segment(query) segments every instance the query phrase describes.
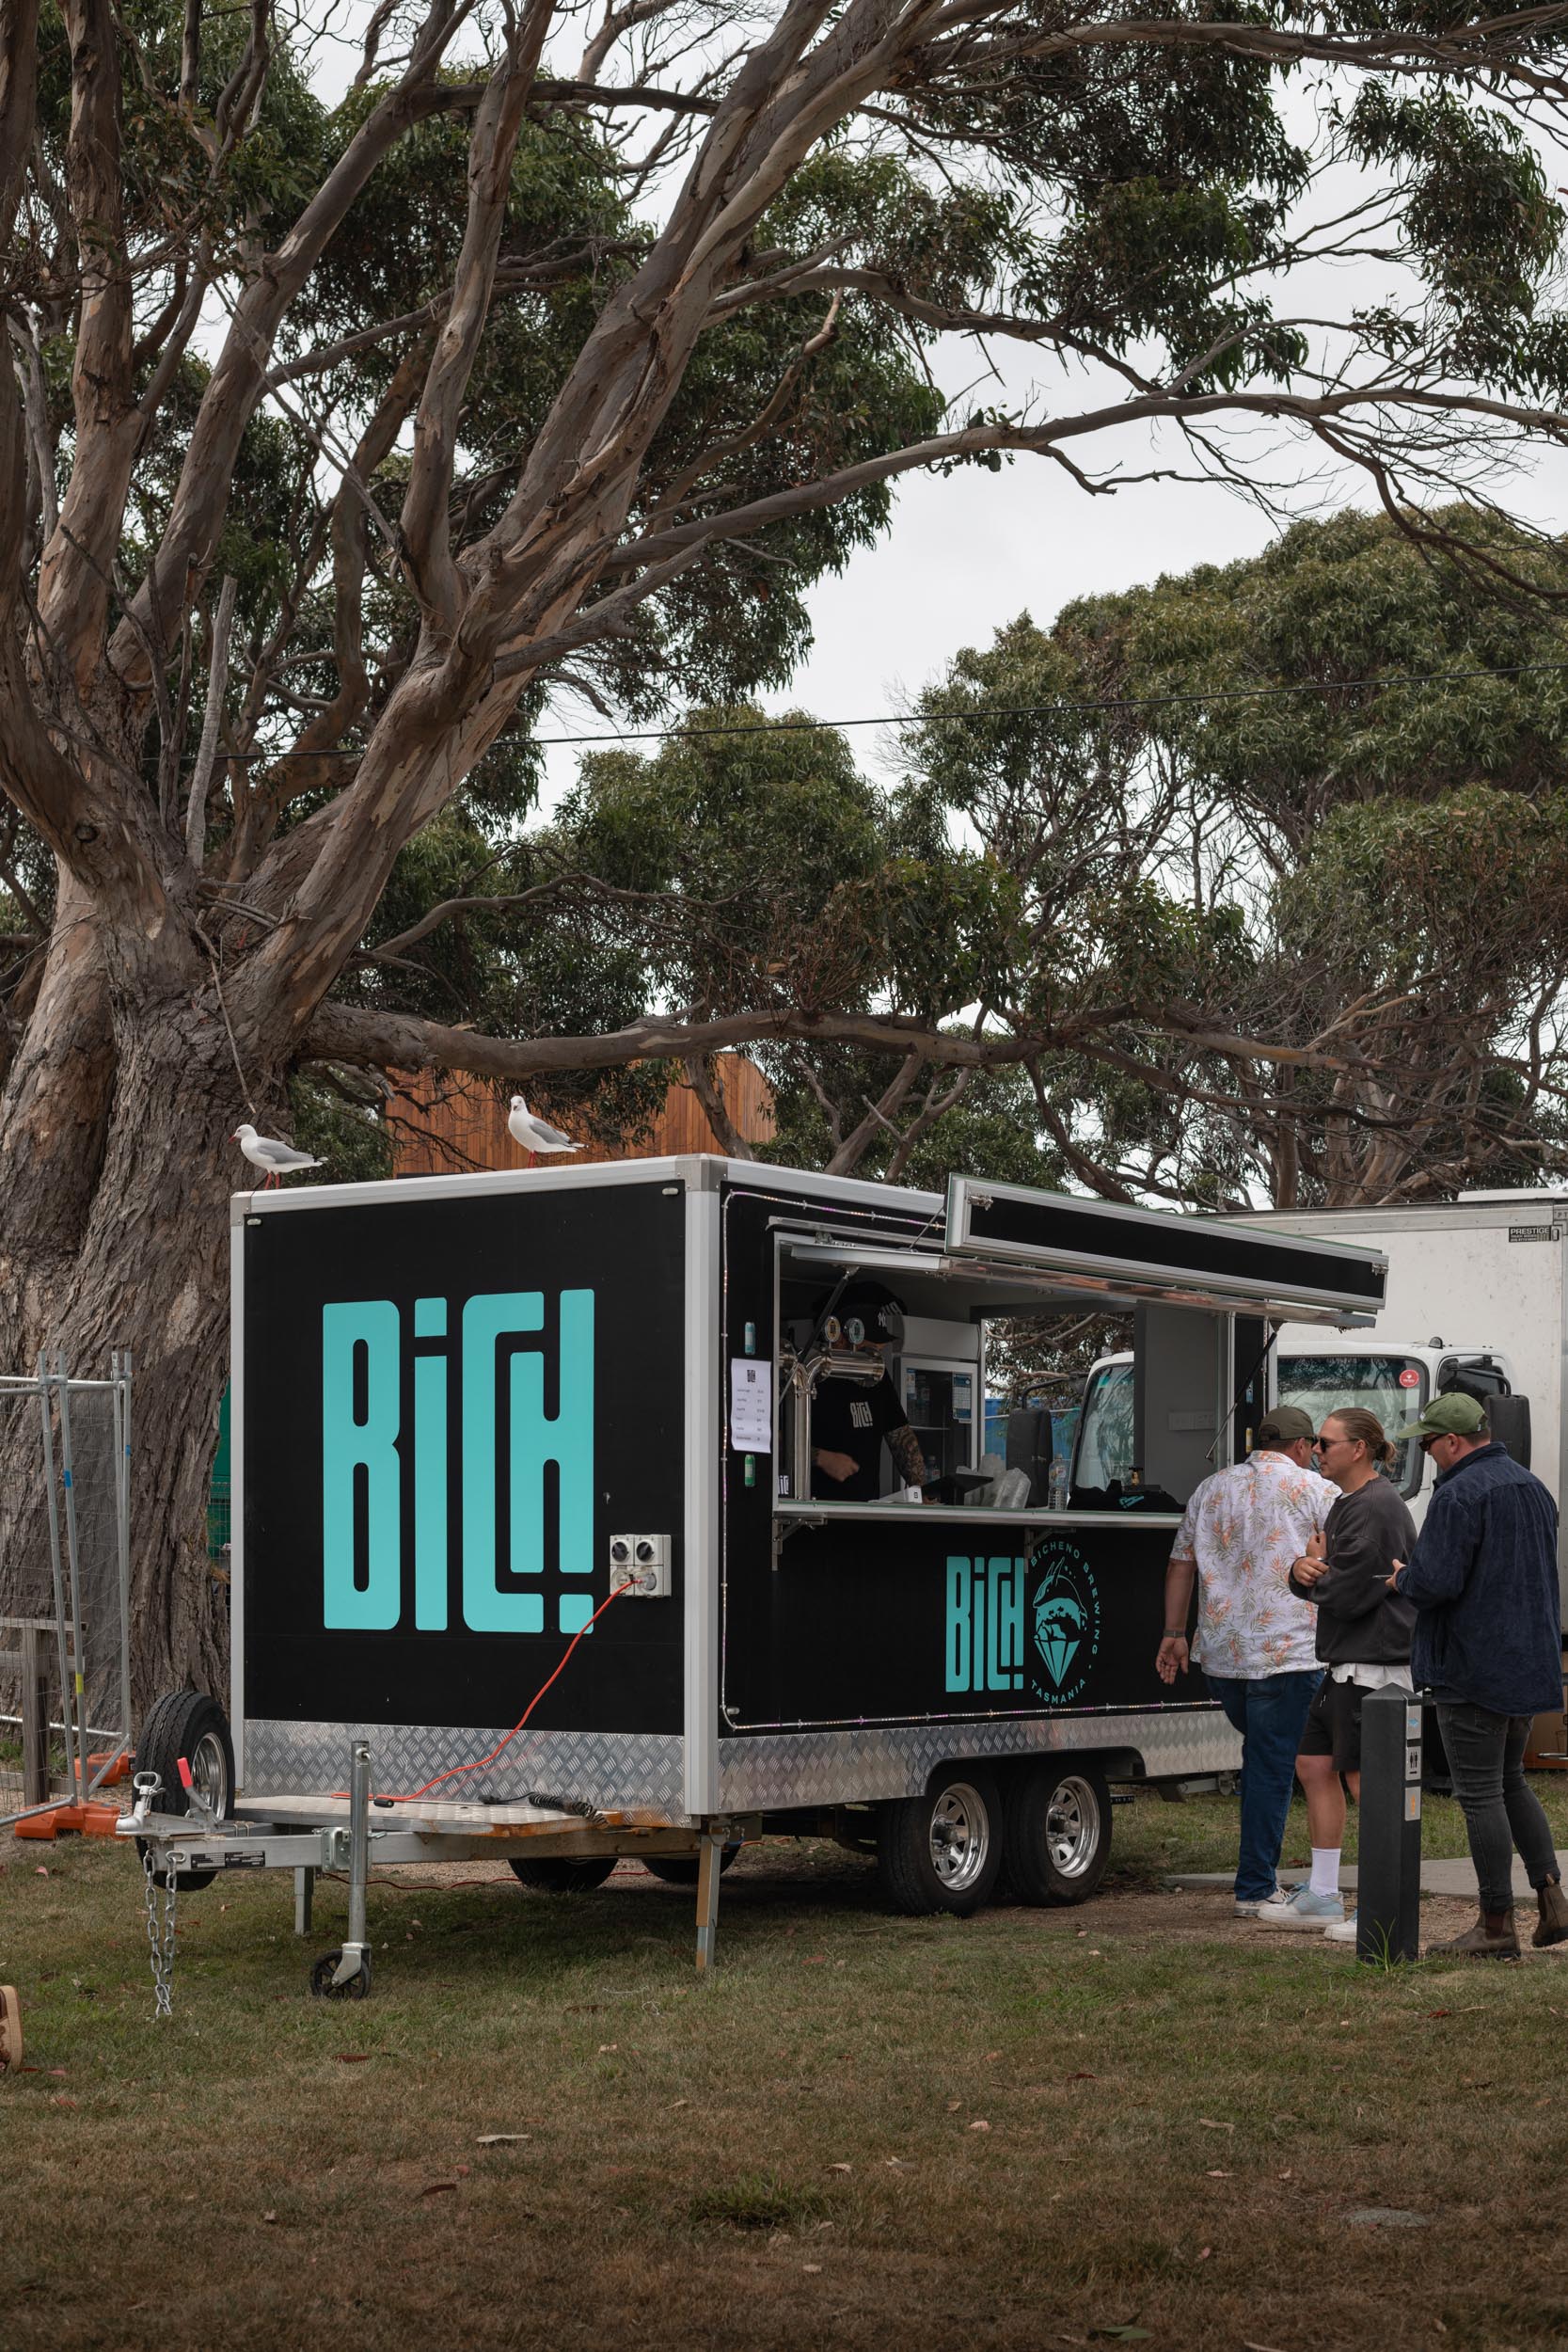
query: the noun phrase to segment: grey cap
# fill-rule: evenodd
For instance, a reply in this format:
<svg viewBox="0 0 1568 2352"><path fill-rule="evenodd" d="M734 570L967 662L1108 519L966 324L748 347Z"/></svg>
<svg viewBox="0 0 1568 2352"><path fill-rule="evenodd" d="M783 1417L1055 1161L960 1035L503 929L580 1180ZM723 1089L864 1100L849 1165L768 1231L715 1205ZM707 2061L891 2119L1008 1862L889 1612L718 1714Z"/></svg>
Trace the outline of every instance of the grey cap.
<svg viewBox="0 0 1568 2352"><path fill-rule="evenodd" d="M1258 1425L1254 1437L1254 1449L1281 1448L1302 1440L1310 1442L1315 1438L1316 1431L1311 1418L1301 1408L1288 1405L1278 1405L1268 1412Z"/></svg>

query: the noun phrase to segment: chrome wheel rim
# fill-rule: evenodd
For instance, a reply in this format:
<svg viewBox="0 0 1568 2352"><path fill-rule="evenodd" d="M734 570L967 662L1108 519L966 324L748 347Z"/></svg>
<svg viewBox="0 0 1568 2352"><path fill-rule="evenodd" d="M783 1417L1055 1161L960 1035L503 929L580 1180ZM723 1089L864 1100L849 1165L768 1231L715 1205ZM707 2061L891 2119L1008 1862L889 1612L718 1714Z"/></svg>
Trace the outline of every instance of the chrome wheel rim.
<svg viewBox="0 0 1568 2352"><path fill-rule="evenodd" d="M187 1758L193 1779L193 1792L202 1800L216 1819L227 1819L229 1804L228 1769L222 1742L215 1733L208 1732L201 1737Z"/></svg>
<svg viewBox="0 0 1568 2352"><path fill-rule="evenodd" d="M1052 1866L1063 1878L1071 1879L1085 1875L1093 1864L1101 1840L1101 1816L1099 1801L1092 1787L1084 1779L1071 1775L1058 1784L1048 1801L1046 1811L1046 1841Z"/></svg>
<svg viewBox="0 0 1568 2352"><path fill-rule="evenodd" d="M929 1837L930 1857L937 1879L946 1893L963 1893L975 1884L984 1870L990 1849L991 1836L989 1809L977 1789L963 1782L944 1787L933 1803Z"/></svg>

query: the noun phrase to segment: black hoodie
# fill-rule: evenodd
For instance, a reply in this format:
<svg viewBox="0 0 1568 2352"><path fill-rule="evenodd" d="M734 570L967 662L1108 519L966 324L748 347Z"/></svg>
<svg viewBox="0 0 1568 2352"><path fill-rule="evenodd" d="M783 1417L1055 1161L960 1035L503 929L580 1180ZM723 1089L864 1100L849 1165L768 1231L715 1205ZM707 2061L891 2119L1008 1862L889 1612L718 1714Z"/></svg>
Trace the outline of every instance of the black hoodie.
<svg viewBox="0 0 1568 2352"><path fill-rule="evenodd" d="M1386 1582L1395 1560L1409 1560L1418 1534L1410 1513L1391 1482L1379 1475L1354 1492L1342 1495L1329 1511L1324 1531L1328 1571L1310 1587L1298 1582L1293 1569L1289 1580L1292 1592L1318 1608L1316 1653L1325 1666L1407 1663L1416 1613L1413 1604L1387 1590Z"/></svg>

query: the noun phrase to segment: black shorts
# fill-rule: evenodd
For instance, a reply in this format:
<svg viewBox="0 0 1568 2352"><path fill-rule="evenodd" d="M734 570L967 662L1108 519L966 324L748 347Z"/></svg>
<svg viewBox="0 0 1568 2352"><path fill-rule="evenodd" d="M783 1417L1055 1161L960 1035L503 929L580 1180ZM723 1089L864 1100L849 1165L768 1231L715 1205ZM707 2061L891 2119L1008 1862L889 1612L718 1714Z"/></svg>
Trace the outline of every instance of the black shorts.
<svg viewBox="0 0 1568 2352"><path fill-rule="evenodd" d="M1298 1749L1301 1755L1329 1756L1339 1773L1359 1772L1361 1765L1361 1712L1367 1691L1359 1683L1336 1681L1326 1673L1309 1708Z"/></svg>

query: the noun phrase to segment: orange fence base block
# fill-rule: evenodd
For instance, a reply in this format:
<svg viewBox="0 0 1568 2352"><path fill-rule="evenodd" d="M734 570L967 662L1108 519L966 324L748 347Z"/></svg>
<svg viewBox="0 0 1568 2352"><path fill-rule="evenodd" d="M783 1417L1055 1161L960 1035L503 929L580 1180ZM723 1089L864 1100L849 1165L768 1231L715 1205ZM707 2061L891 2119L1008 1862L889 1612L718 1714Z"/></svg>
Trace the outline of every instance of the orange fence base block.
<svg viewBox="0 0 1568 2352"><path fill-rule="evenodd" d="M15 1823L14 1834L17 1837L53 1841L62 1834L80 1834L87 1836L110 1837L115 1836L120 1817L117 1807L90 1803L81 1804L66 1803Z"/></svg>
<svg viewBox="0 0 1568 2352"><path fill-rule="evenodd" d="M111 1755L108 1751L89 1754L87 1759L89 1773L97 1787L112 1787L121 1784L131 1776L133 1758L128 1749ZM109 1768L101 1772L100 1768L105 1766Z"/></svg>

